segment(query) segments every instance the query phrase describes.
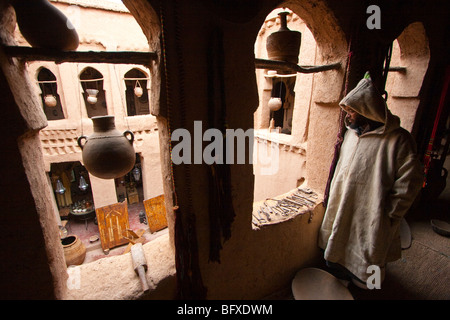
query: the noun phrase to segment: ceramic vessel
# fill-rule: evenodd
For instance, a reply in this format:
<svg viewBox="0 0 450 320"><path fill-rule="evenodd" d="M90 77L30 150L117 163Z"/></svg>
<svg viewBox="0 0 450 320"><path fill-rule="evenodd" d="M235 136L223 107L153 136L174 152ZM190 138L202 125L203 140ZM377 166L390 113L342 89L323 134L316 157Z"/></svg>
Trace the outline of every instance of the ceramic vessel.
<svg viewBox="0 0 450 320"><path fill-rule="evenodd" d="M137 81L134 89L134 92L137 97L141 97L143 94L143 90L139 82L140 81Z"/></svg>
<svg viewBox="0 0 450 320"><path fill-rule="evenodd" d="M51 95L46 95L44 98L45 105L48 107L55 107L57 105L57 101L55 96Z"/></svg>
<svg viewBox="0 0 450 320"><path fill-rule="evenodd" d="M280 26L279 30L273 33L267 37L266 44L266 49L270 60L284 61L291 62L297 64L300 49L301 39L301 33L297 31L292 31L287 28L287 18L288 12L279 12L280 22Z"/></svg>
<svg viewBox="0 0 450 320"><path fill-rule="evenodd" d="M79 44L79 38L77 33L72 24L64 14L47 0L13 0L11 3L15 10L17 23L22 34L31 46L50 49L65 50L75 50Z"/></svg>
<svg viewBox="0 0 450 320"><path fill-rule="evenodd" d="M84 261L86 254L86 248L80 239L75 235L70 235L63 239L61 239L61 243L63 247L64 255L67 266L74 265L81 265Z"/></svg>
<svg viewBox="0 0 450 320"><path fill-rule="evenodd" d="M86 89L86 91L88 94L88 95L87 99L88 103L92 104L96 104L98 100L97 96L99 91L100 90L94 89Z"/></svg>
<svg viewBox="0 0 450 320"><path fill-rule="evenodd" d="M271 111L278 111L282 106L282 102L281 98L277 97L273 97L269 99L268 106L270 110Z"/></svg>
<svg viewBox="0 0 450 320"><path fill-rule="evenodd" d="M82 151L82 157L84 165L90 174L103 179L112 179L120 177L131 171L134 167L136 158L135 151L133 147L134 136L132 132L128 130L121 133L115 127L114 116L98 116L92 118L94 133L88 137L84 136L80 136L77 141Z"/></svg>

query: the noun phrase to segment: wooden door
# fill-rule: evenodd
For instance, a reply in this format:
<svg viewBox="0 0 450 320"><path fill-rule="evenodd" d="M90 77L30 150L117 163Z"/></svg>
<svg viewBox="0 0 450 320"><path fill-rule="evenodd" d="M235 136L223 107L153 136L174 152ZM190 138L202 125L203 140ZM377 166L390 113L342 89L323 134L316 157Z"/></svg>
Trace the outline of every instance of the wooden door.
<svg viewBox="0 0 450 320"><path fill-rule="evenodd" d="M97 218L102 248L105 254L108 254L110 249L128 243L128 240L124 238L124 233L126 236L126 230L129 229L128 211L127 206L127 201L125 201L96 209Z"/></svg>
<svg viewBox="0 0 450 320"><path fill-rule="evenodd" d="M164 201L164 194L151 199L145 200L143 201L146 213L148 225L151 233L158 231L167 227L166 211Z"/></svg>

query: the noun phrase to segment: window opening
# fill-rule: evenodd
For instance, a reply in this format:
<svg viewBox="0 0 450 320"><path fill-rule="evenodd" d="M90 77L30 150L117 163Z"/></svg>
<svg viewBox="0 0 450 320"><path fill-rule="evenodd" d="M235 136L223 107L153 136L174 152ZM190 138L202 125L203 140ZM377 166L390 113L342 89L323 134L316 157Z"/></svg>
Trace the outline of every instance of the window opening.
<svg viewBox="0 0 450 320"><path fill-rule="evenodd" d="M103 88L103 83L104 81L103 76L98 70L88 67L82 71L79 77L80 81L83 91L83 96L85 103L87 113L89 118L96 116L108 115L107 108L105 91Z"/></svg>
<svg viewBox="0 0 450 320"><path fill-rule="evenodd" d="M422 23L418 22L414 22L406 27L400 35L393 41L391 62L386 82L387 100L387 104L391 112L400 117L402 127L413 133L413 128L420 101L420 91L424 77L428 67L429 59L429 47L425 29Z"/></svg>
<svg viewBox="0 0 450 320"><path fill-rule="evenodd" d="M272 91L272 97L277 97L281 99L281 106L277 111L272 111L271 122L273 118L273 126L276 132L286 134L291 134L292 130L293 104L286 98L289 96L293 96L293 92L290 92L283 80L273 80L274 83Z"/></svg>
<svg viewBox="0 0 450 320"><path fill-rule="evenodd" d="M142 175L141 156L136 152L136 161L133 169L123 176L115 179L116 192L117 196L118 202L122 202L127 199L128 206L135 204L139 204L142 205L142 201L144 197L142 178L143 174Z"/></svg>
<svg viewBox="0 0 450 320"><path fill-rule="evenodd" d="M50 172L49 173L50 179L54 192L57 206L61 220L65 220L69 222L69 224L66 224L66 229L70 228L70 220L74 220L84 222L87 230L87 221L95 219L95 210L90 180L89 175L86 169L78 160L74 162L68 162L52 163Z"/></svg>
<svg viewBox="0 0 450 320"><path fill-rule="evenodd" d="M311 23L320 21L319 16L308 16L305 21L289 8L279 7L268 14L259 32L255 42L255 63L259 97L259 106L254 115L255 139L253 154L257 156L253 164L255 178L254 193L253 229L258 229L262 226L274 224L288 220L311 209L320 199L319 193L311 189L307 175L310 170L311 165L307 163L307 146L316 142L318 133L314 131L314 137L310 140L311 122L316 129L318 123L310 118L312 114L317 114L318 109L313 97L313 92L321 94L330 90L318 90L315 86L316 78L322 87L322 77L337 77L333 72L321 74L321 72L342 67L341 62L319 65L321 61L330 61L329 57L335 55L329 51L326 60L310 28ZM332 105L340 93L336 88L333 93L317 99ZM281 35L289 29L292 37L301 38L301 41L281 41ZM300 42L295 55L292 47L294 42ZM316 150L311 150L309 157L315 158ZM280 36L279 46L271 43ZM336 87L336 81L326 82ZM346 48L345 40L339 50ZM326 112L333 112L331 106ZM280 97L280 103L275 101Z"/></svg>
<svg viewBox="0 0 450 320"><path fill-rule="evenodd" d="M145 73L135 68L126 73L124 78L126 89L126 93L127 115L130 116L141 115L145 115L150 113L149 108L149 99L148 95L147 84L148 78Z"/></svg>
<svg viewBox="0 0 450 320"><path fill-rule="evenodd" d="M39 71L37 76L38 84L40 88L41 92L41 99L44 112L48 120L57 120L65 118L62 109L61 101L60 97L58 93L57 82L56 76L48 69L43 67Z"/></svg>

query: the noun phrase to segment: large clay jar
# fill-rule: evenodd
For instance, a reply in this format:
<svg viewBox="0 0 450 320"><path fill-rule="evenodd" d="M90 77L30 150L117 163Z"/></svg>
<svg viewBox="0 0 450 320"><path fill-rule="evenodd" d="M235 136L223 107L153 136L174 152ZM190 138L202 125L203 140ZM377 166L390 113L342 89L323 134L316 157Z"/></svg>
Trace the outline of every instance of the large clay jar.
<svg viewBox="0 0 450 320"><path fill-rule="evenodd" d="M15 9L17 22L21 33L31 46L50 49L65 50L75 50L79 44L79 38L77 33L73 26L66 16L58 9L51 4L48 0L12 0L11 3Z"/></svg>
<svg viewBox="0 0 450 320"><path fill-rule="evenodd" d="M86 248L81 240L75 235L71 235L61 240L64 252L65 261L67 266L74 265L80 265L84 262L86 254Z"/></svg>
<svg viewBox="0 0 450 320"><path fill-rule="evenodd" d="M115 127L114 116L98 116L92 118L94 133L88 137L82 135L78 139L78 144L82 150L82 157L84 165L90 174L103 179L112 179L120 177L126 174L132 170L135 164L136 156L133 146L134 136L132 132L128 130L121 134ZM83 140L87 141L83 145Z"/></svg>
<svg viewBox="0 0 450 320"><path fill-rule="evenodd" d="M297 31L292 31L287 28L287 20L286 16L290 13L286 12L281 12L278 14L280 18L280 26L279 30L273 33L267 37L266 44L266 48L269 60L285 61L297 64L298 63L298 59L301 41L301 33Z"/></svg>

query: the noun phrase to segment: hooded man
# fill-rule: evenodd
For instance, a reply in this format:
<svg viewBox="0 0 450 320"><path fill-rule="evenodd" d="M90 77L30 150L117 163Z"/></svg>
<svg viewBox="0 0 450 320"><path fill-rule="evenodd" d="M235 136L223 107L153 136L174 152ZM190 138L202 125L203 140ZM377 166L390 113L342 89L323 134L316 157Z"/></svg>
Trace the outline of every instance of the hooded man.
<svg viewBox="0 0 450 320"><path fill-rule="evenodd" d="M319 246L324 250L324 257L328 266L337 267L348 273L355 284L365 287L368 277L373 273L368 271L369 265L380 267L380 282L384 280L385 263L397 260L401 257L401 248L399 230L400 222L412 204L421 188L422 176L420 163L417 158L415 142L408 131L400 127L400 119L389 111L383 98L371 81L370 76L366 75L350 93L339 104L347 113L345 120L347 129L341 148L339 158L331 184L328 204L319 234Z"/></svg>

